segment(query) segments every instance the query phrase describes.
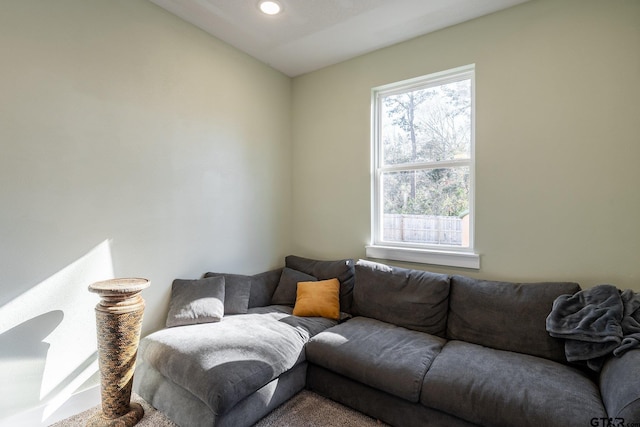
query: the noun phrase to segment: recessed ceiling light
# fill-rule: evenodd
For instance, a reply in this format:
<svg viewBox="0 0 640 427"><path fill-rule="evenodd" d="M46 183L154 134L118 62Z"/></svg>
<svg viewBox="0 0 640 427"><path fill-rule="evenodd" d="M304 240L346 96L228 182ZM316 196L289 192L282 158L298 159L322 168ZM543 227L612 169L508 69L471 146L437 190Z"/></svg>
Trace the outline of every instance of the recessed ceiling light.
<svg viewBox="0 0 640 427"><path fill-rule="evenodd" d="M259 7L262 12L269 15L275 15L281 12L282 8L281 4L279 2L270 0L271 1L262 1L259 3Z"/></svg>

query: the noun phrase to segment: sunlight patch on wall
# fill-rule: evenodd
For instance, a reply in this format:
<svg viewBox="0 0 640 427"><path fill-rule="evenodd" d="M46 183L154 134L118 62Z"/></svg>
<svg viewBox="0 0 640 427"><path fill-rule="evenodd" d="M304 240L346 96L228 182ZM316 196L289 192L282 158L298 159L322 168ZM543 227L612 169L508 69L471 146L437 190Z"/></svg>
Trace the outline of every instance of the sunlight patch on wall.
<svg viewBox="0 0 640 427"><path fill-rule="evenodd" d="M94 308L100 299L88 291L88 285L94 282L114 278L113 265L109 240L105 240L79 259L0 308L0 397L0 419L44 404L43 420L51 414L97 371L97 346Z"/></svg>

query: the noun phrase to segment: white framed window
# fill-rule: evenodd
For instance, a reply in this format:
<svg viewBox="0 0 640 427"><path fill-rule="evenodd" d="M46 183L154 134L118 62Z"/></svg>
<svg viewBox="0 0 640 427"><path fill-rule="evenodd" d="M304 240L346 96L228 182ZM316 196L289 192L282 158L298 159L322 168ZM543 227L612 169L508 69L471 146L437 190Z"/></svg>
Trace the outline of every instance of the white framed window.
<svg viewBox="0 0 640 427"><path fill-rule="evenodd" d="M474 139L475 102L474 79L475 65L469 65L413 79L377 87L372 90L372 224L371 243L365 248L368 257L471 268L479 268L479 255L474 252Z"/></svg>

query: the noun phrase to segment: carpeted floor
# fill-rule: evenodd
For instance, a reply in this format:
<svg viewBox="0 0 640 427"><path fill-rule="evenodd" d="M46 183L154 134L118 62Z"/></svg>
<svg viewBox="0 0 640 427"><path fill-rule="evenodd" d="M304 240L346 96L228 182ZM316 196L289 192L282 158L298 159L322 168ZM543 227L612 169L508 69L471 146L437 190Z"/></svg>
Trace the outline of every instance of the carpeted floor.
<svg viewBox="0 0 640 427"><path fill-rule="evenodd" d="M301 426L310 427L379 427L387 425L372 418L309 391L303 390L295 396L254 425L254 427L297 427Z"/></svg>
<svg viewBox="0 0 640 427"><path fill-rule="evenodd" d="M253 427L297 427L301 426L312 427L380 427L386 425L376 420L309 391L303 390L291 399L283 404L257 423ZM140 397L134 394L131 400L141 404L145 411L144 418L135 426L144 427L177 427L177 425L169 420L160 412L156 410ZM85 427L87 420L98 411L100 407L96 407L51 425L54 427Z"/></svg>

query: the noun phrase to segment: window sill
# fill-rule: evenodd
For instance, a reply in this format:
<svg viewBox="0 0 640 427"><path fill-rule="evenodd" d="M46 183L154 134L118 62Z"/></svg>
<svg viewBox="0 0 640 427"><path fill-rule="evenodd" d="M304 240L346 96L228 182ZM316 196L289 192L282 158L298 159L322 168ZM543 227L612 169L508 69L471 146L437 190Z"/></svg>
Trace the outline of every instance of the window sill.
<svg viewBox="0 0 640 427"><path fill-rule="evenodd" d="M472 252L461 252L411 248L388 246L374 245L366 246L366 257L418 263L475 269L480 269L480 256Z"/></svg>

